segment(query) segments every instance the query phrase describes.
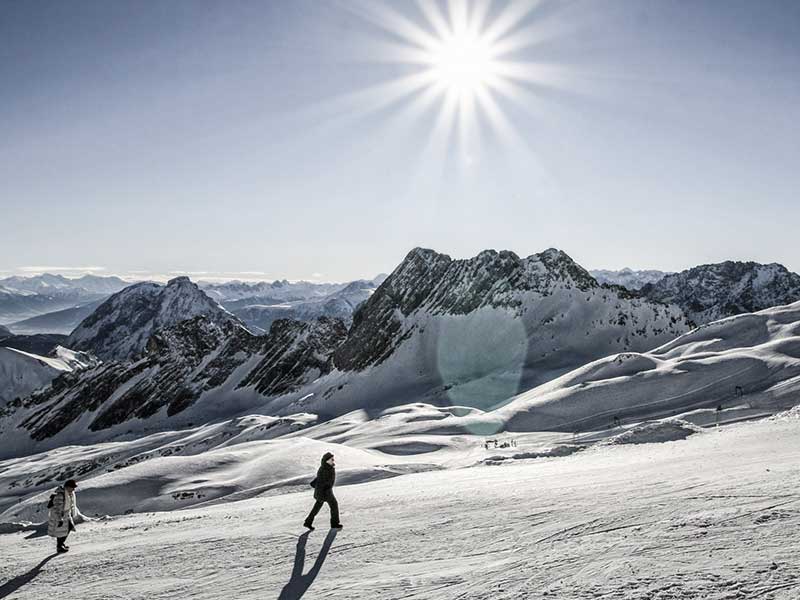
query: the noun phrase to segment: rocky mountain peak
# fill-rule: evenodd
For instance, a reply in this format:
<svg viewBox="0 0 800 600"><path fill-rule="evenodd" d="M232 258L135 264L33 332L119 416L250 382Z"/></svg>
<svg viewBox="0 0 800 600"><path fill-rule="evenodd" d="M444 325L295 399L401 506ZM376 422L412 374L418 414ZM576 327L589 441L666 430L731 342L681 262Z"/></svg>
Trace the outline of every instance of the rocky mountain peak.
<svg viewBox="0 0 800 600"><path fill-rule="evenodd" d="M102 304L73 331L65 343L68 347L92 352L104 360L132 358L143 351L152 333L161 327L167 327L203 314L218 324L229 321L238 322L236 318L222 308L186 277L178 277L169 281L166 286L150 282L133 285L112 296Z"/></svg>
<svg viewBox="0 0 800 600"><path fill-rule="evenodd" d="M348 339L336 352L334 358L337 367L343 370L357 370L384 361L410 334L412 319L423 318L414 315L464 316L483 308L506 310L510 319L520 317L527 307L559 291L587 294L601 289L596 280L563 251L552 248L522 259L511 251L486 250L469 259L455 260L429 249L415 248L356 312ZM607 296L622 299L614 290L607 290Z"/></svg>
<svg viewBox="0 0 800 600"><path fill-rule="evenodd" d="M779 305L789 304L800 299L800 276L777 263L761 264L754 262L725 261L720 263L701 265L678 273L667 275L657 282L645 285L641 290L642 294L651 299L680 306L696 324L703 324L725 317L748 312L754 312Z"/></svg>

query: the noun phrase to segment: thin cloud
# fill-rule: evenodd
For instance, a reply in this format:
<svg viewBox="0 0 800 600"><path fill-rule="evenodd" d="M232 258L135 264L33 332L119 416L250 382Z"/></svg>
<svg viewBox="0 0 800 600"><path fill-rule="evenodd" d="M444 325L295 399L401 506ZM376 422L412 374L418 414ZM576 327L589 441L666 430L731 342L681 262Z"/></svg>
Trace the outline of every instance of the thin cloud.
<svg viewBox="0 0 800 600"><path fill-rule="evenodd" d="M94 266L73 267L61 266L24 266L18 268L18 271L25 273L38 274L47 272L86 273L93 273L107 271L106 267Z"/></svg>

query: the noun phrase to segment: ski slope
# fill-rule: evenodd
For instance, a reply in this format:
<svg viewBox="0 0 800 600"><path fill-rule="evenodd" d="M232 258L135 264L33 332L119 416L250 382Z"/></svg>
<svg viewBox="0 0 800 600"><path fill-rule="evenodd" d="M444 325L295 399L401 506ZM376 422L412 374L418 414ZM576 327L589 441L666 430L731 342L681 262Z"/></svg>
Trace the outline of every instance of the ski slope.
<svg viewBox="0 0 800 600"><path fill-rule="evenodd" d="M169 512L147 512L79 525L68 555L52 556L53 541L30 527L0 536L0 597L30 600L66 593L81 600L142 599L340 599L513 600L530 598L655 600L701 598L713 600L752 599L793 600L800 597L800 448L800 415L796 410L786 416L709 430L680 441L626 445L598 445L568 457L508 461L502 465L432 471L337 487L345 529L335 535L326 528L327 509L323 507L314 532L304 535L301 523L312 501L308 490ZM346 469L349 458L343 456L338 468Z"/></svg>

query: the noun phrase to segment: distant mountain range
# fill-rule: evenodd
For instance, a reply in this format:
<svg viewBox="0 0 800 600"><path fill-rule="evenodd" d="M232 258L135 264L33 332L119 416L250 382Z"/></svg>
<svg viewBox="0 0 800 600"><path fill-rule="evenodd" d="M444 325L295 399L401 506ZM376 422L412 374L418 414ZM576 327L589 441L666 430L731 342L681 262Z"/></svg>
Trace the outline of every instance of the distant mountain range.
<svg viewBox="0 0 800 600"><path fill-rule="evenodd" d="M657 270L633 270L626 268L617 271L611 270L589 270L590 274L601 284L608 284L619 285L630 290L638 290L648 283L655 283L670 273Z"/></svg>
<svg viewBox="0 0 800 600"><path fill-rule="evenodd" d="M121 290L131 284L116 277L101 277L90 275L72 279L59 275L45 274L40 276L24 277L16 276L0 279L0 322L14 330L15 323L57 311L76 308L91 304ZM41 330L29 325L22 325L17 333L57 333L64 332L63 326L56 330Z"/></svg>

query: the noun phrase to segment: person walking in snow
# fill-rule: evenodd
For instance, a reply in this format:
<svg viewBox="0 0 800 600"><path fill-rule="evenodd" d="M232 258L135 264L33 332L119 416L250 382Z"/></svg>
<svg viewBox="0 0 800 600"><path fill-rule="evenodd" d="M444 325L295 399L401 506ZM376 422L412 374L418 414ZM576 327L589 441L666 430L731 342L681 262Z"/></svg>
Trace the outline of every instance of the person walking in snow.
<svg viewBox="0 0 800 600"><path fill-rule="evenodd" d="M76 480L67 480L63 486L59 486L51 496L48 505L49 510L48 519L48 535L57 539L57 553L66 553L69 549L65 542L70 532L75 530L74 518L79 516L86 521L91 520L81 514L77 505L75 492L77 485Z"/></svg>
<svg viewBox="0 0 800 600"><path fill-rule="evenodd" d="M313 523L314 519L322 507L323 503L328 503L331 521L331 528L336 529L342 529L340 521L338 503L333 493L333 488L335 481L335 464L334 455L329 452L322 455L321 464L317 472L317 477L310 483L314 489L314 495L315 503L304 522L304 526L310 530L314 530Z"/></svg>

